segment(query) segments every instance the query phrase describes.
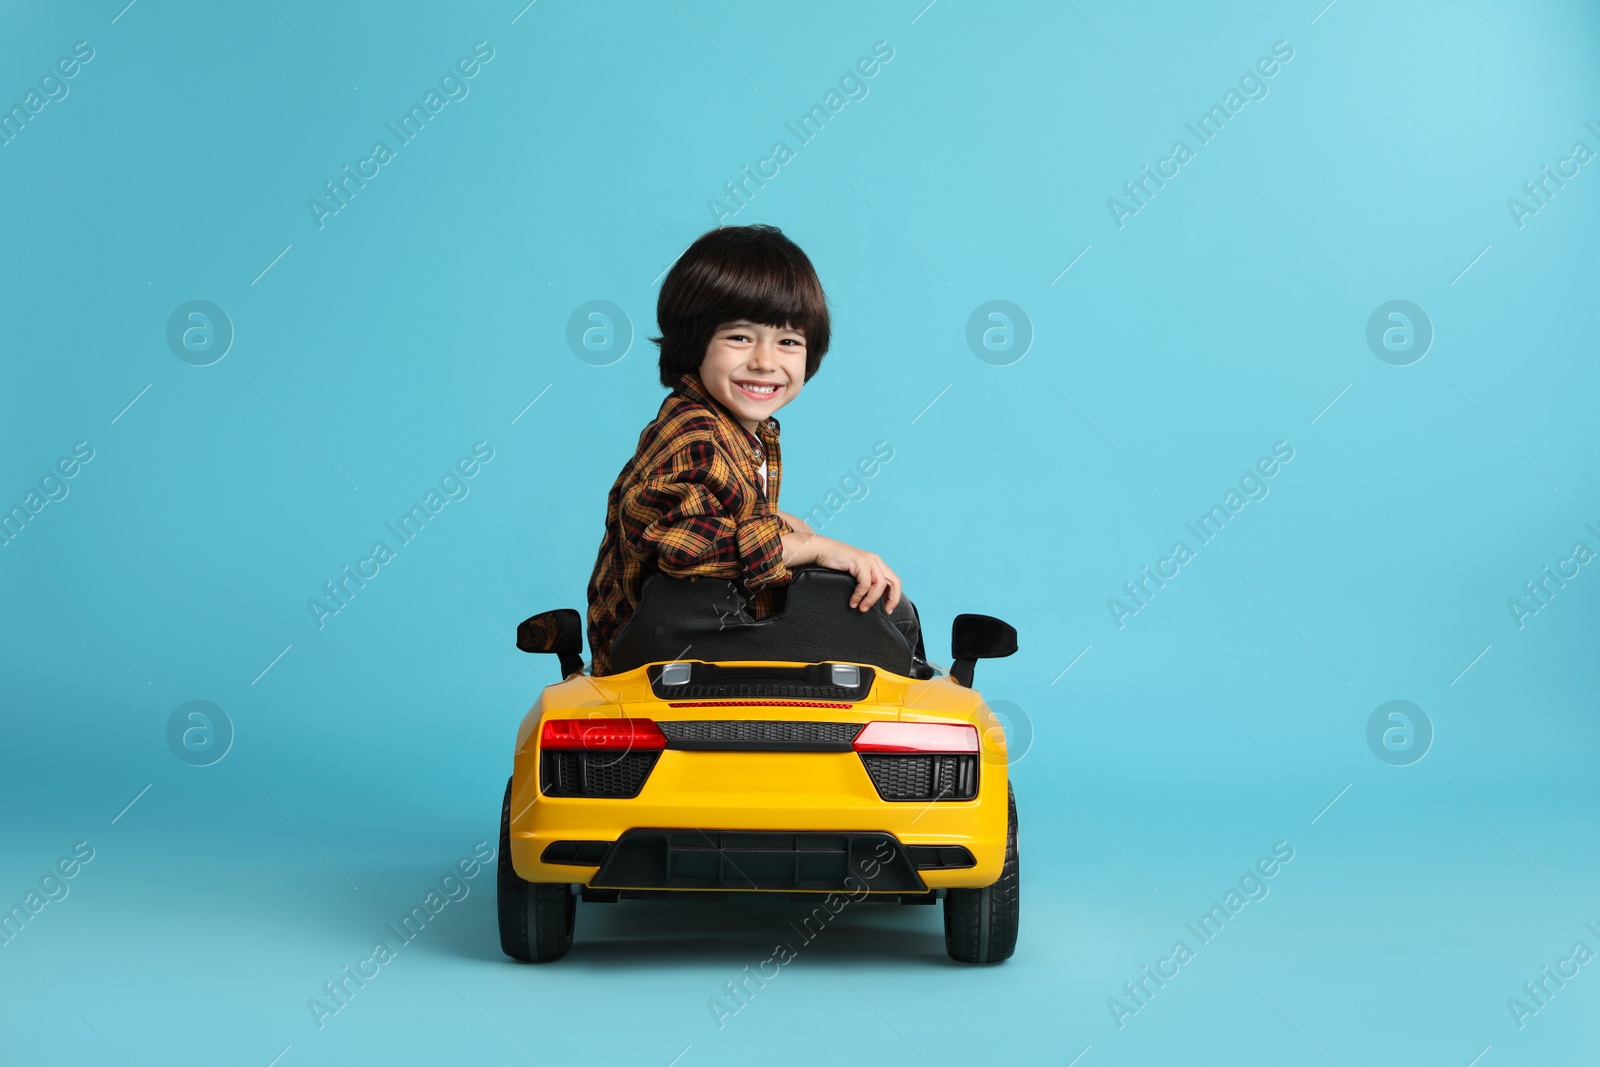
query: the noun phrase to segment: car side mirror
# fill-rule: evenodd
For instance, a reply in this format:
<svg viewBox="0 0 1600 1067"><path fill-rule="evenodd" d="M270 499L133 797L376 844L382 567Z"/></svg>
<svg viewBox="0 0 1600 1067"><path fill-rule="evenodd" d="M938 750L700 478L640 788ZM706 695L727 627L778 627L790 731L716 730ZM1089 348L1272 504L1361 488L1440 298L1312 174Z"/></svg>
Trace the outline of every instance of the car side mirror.
<svg viewBox="0 0 1600 1067"><path fill-rule="evenodd" d="M979 614L957 614L952 625L952 658L951 677L960 684L971 688L975 661L981 658L1002 658L1014 654L1018 649L1016 629L998 618Z"/></svg>
<svg viewBox="0 0 1600 1067"><path fill-rule="evenodd" d="M565 608L540 613L525 620L517 627L516 644L521 651L529 653L554 653L558 655L563 678L582 671L584 664L581 656L583 637L582 618L575 609Z"/></svg>

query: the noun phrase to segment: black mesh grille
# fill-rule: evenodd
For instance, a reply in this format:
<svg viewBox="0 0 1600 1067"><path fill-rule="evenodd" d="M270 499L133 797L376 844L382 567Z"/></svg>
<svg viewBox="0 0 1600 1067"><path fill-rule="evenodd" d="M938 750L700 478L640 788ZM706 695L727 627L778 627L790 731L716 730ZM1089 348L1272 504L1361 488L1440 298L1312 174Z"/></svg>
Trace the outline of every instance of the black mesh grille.
<svg viewBox="0 0 1600 1067"><path fill-rule="evenodd" d="M863 754L861 758L881 797L893 801L965 800L976 796L977 782L977 757L973 755L939 755Z"/></svg>
<svg viewBox="0 0 1600 1067"><path fill-rule="evenodd" d="M542 753L541 772L543 793L552 796L579 796L629 798L637 796L660 754L656 751L615 753L599 752L546 751Z"/></svg>
<svg viewBox="0 0 1600 1067"><path fill-rule="evenodd" d="M849 702L861 700L860 687L853 688L827 685L786 684L778 683L724 683L720 684L691 684L679 686L660 686L656 691L666 700L755 698L776 699L800 699L835 702Z"/></svg>
<svg viewBox="0 0 1600 1067"><path fill-rule="evenodd" d="M920 893L927 889L905 850L893 836L882 832L738 831L635 828L622 833L588 885L593 888L691 890L741 890L772 889L823 892L865 887L870 892Z"/></svg>
<svg viewBox="0 0 1600 1067"><path fill-rule="evenodd" d="M859 702L865 700L871 690L875 673L871 667L858 666L858 684L852 687L833 684L832 663L790 667L768 666L729 666L695 661L690 664L689 679L682 684L666 685L660 679L665 665L651 665L647 671L653 693L660 699L669 701L731 699L787 699L838 702Z"/></svg>
<svg viewBox="0 0 1600 1067"><path fill-rule="evenodd" d="M852 723L719 720L715 721L658 721L658 725L669 741L753 742L772 744L805 743L850 744L862 728L862 724Z"/></svg>

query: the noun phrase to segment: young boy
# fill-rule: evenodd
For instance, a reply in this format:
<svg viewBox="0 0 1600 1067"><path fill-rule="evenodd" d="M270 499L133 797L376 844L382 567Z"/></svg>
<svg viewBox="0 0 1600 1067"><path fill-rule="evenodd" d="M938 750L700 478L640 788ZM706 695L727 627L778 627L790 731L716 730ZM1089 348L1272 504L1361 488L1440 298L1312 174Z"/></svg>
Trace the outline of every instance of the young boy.
<svg viewBox="0 0 1600 1067"><path fill-rule="evenodd" d="M604 536L588 588L588 633L593 675L608 674L611 642L637 606L645 577L657 570L675 577L719 577L741 582L753 617L767 617L781 606L779 590L791 581L790 567L813 564L850 573L857 581L849 605L864 612L881 602L911 644L920 665L924 655L914 605L902 596L900 580L878 555L815 533L804 521L777 509L782 472L776 411L793 401L817 370L829 346L830 323L825 293L808 257L774 226L719 227L698 238L668 272L657 301L660 382L671 390L609 492Z"/></svg>

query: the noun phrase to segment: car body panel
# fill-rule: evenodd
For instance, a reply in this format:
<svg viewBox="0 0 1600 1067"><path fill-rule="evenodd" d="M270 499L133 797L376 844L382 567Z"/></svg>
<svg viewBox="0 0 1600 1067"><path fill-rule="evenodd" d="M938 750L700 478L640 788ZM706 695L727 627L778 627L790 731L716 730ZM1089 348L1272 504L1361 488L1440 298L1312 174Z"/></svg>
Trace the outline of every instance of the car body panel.
<svg viewBox="0 0 1600 1067"><path fill-rule="evenodd" d="M963 845L977 860L975 867L918 871L929 889L984 887L998 880L1004 860L1007 825L1007 760L1003 727L978 693L943 675L919 681L877 668L867 698L843 708L713 700L675 707L653 694L645 668L596 678L578 672L546 688L519 727L511 794L510 851L515 874L530 882L590 883L599 866L544 863L540 857L551 841L614 841L629 829L885 832L907 845ZM969 724L979 733L978 790L972 800L886 801L880 797L857 752L663 750L637 798L547 797L539 789L539 730L545 718L642 717L658 721L744 720L865 723L876 720ZM724 666L797 666L789 661L721 661Z"/></svg>

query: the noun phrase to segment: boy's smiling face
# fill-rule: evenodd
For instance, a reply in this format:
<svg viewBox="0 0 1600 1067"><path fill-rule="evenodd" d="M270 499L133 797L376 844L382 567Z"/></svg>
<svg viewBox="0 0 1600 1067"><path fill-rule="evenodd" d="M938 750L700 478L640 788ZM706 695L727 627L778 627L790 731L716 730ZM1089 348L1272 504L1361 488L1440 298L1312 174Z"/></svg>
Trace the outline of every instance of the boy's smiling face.
<svg viewBox="0 0 1600 1067"><path fill-rule="evenodd" d="M720 325L711 340L699 370L700 377L708 392L733 413L744 428L753 433L759 423L798 396L804 383L806 364L805 338L801 331L786 327L774 327L741 320Z"/></svg>

